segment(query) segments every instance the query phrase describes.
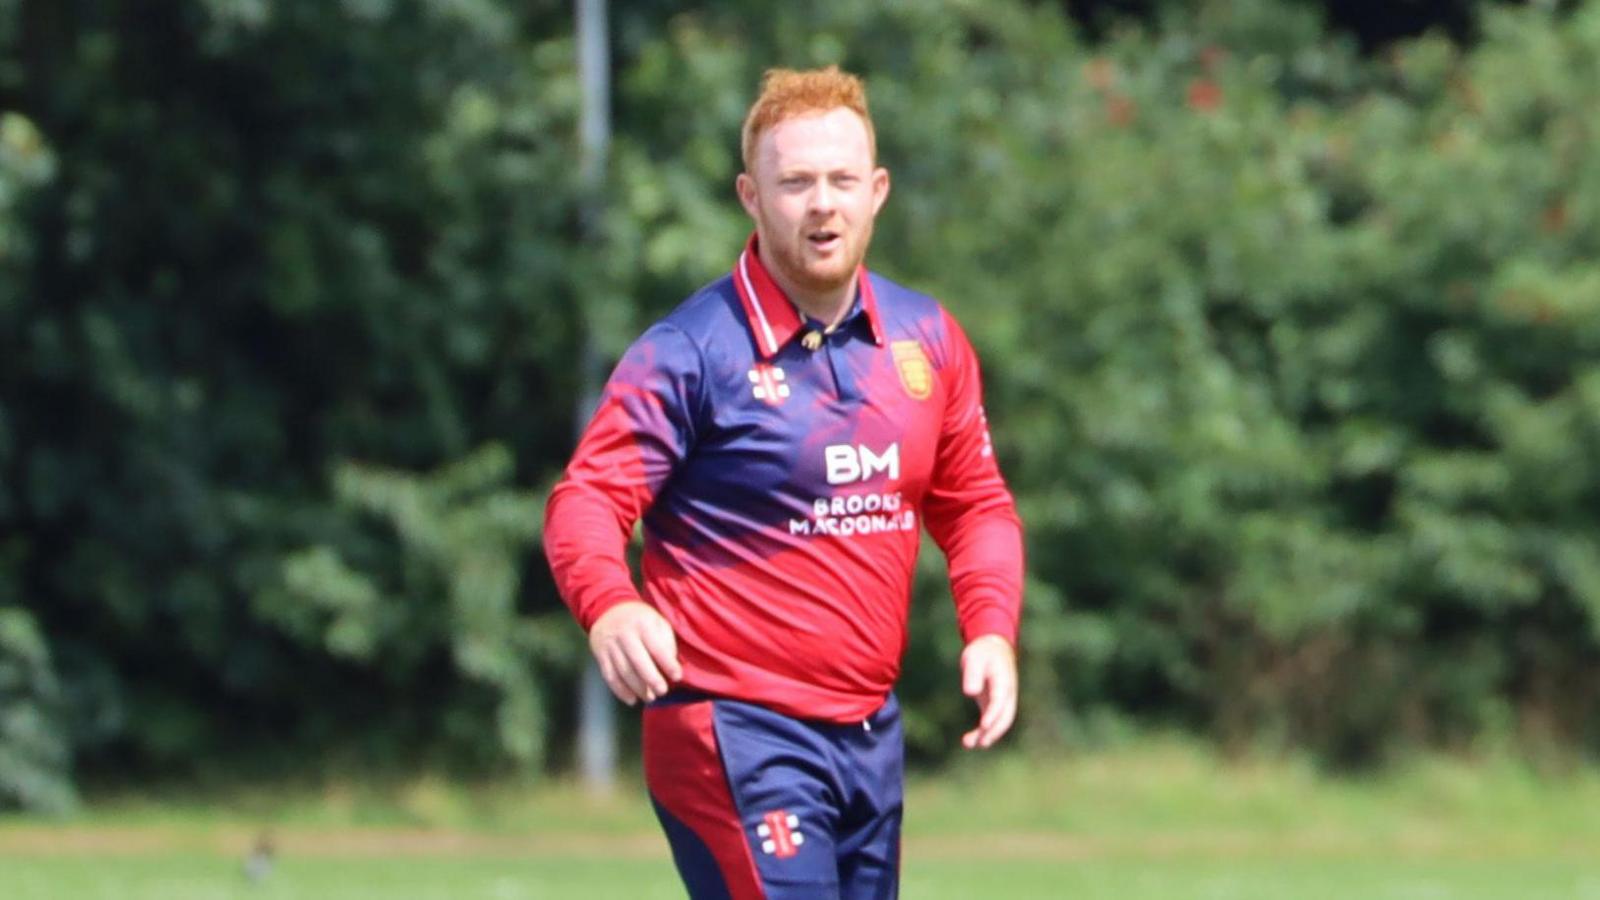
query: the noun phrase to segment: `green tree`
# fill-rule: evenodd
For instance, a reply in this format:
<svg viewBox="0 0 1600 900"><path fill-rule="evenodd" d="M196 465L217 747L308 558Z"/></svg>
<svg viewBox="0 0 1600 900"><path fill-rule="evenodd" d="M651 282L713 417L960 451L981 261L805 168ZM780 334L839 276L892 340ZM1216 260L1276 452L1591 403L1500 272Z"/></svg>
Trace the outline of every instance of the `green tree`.
<svg viewBox="0 0 1600 900"><path fill-rule="evenodd" d="M465 610L411 647L383 646L410 666L291 638L264 597L285 595L283 557L320 545L364 571L404 571L413 545L373 537L362 507L345 500L328 477L350 459L416 471L442 466L493 438L512 450L526 479L539 479L568 440L547 423L564 417L574 381L569 356L582 280L566 263L576 250L570 167L575 91L563 3L525 5L516 13L489 2L78 2L21 4L28 39L0 74L56 153L56 176L32 197L23 231L36 245L5 297L6 533L27 536L7 575L44 636L71 707L71 741L84 765L170 773L230 759L235 768L349 744L364 758L394 761L435 750L507 747L526 759L544 724L525 720L527 735L508 735L506 695L526 720L539 715L525 676L489 673L510 665L470 637L484 626ZM498 571L496 603L536 610L554 605L549 591L521 590L525 553L514 579ZM384 609L416 598L404 593L372 600Z"/></svg>
<svg viewBox="0 0 1600 900"><path fill-rule="evenodd" d="M1150 15L1085 34L1060 5L1025 0L614 5L617 144L601 237L580 229L570 8L553 0L510 6L484 0L0 0L0 138L0 700L0 804L62 805L74 765L122 774L239 771L316 756L385 764L537 765L557 741L582 648L533 549L537 491L570 452L580 329L612 357L646 323L725 270L750 226L733 197L739 122L763 68L837 63L866 75L894 190L875 237L874 266L947 302L984 356L997 448L1028 524L1031 581L1024 637L1024 740L1094 740L1098 723L1126 718L1188 726L1235 746L1307 747L1334 762L1364 763L1419 742L1453 747L1486 735L1593 753L1600 698L1585 669L1600 647L1600 563L1596 562L1600 381L1595 359L1600 174L1586 117L1596 102L1600 9L1494 6L1467 45L1434 33L1368 58L1307 3L1149 4ZM913 754L925 761L949 754L972 712L955 687L956 632L937 554L928 550L916 593L904 696Z"/></svg>

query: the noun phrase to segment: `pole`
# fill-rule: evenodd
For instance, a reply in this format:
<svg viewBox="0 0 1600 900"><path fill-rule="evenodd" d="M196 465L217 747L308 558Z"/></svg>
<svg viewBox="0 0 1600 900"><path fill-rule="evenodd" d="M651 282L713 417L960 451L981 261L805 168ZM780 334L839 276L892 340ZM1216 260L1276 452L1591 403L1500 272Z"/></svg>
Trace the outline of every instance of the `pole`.
<svg viewBox="0 0 1600 900"><path fill-rule="evenodd" d="M592 246L602 239L605 204L605 181L610 139L610 66L606 0L576 0L577 57L583 99L580 128L582 202L581 225L585 240ZM578 754L582 780L592 793L609 795L616 788L617 744L614 702L593 658L589 658L581 680L579 693ZM584 319L579 353L580 386L574 418L580 431L593 414L601 390L602 372L593 319Z"/></svg>

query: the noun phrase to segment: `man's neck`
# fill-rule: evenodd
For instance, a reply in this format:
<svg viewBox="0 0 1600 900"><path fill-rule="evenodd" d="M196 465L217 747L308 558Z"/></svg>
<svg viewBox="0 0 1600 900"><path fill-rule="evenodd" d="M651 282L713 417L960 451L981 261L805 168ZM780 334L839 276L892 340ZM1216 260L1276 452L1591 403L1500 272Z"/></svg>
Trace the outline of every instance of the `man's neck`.
<svg viewBox="0 0 1600 900"><path fill-rule="evenodd" d="M833 327L846 315L855 298L856 290L856 279L852 278L848 285L839 290L819 295L800 292L779 282L787 295L802 314L821 323L826 327Z"/></svg>
<svg viewBox="0 0 1600 900"><path fill-rule="evenodd" d="M806 291L789 282L769 260L762 258L763 265L774 282L803 315L820 322L826 327L832 327L846 314L855 300L859 280L853 273L850 279L838 289L821 292Z"/></svg>

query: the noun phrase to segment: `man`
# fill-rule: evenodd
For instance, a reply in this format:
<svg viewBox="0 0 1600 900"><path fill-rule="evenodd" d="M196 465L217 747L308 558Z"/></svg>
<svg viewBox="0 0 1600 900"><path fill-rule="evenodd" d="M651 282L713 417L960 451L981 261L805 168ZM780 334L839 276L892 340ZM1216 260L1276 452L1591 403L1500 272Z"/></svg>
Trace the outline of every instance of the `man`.
<svg viewBox="0 0 1600 900"><path fill-rule="evenodd" d="M876 165L874 133L861 81L832 69L769 72L746 120L737 192L756 229L730 274L701 290L644 333L621 360L546 513L545 549L563 596L584 628L606 683L623 702L644 701L644 762L648 789L692 898L888 898L898 894L903 738L892 690L905 648L909 594L921 523L946 553L963 637L962 688L978 702L979 722L962 740L967 748L988 748L1010 729L1017 705L1016 644L1022 577L1021 528L990 447L975 355L957 323L934 301L869 272L862 266L876 215L889 194L889 173ZM634 587L624 558L628 536L644 517L643 598Z"/></svg>

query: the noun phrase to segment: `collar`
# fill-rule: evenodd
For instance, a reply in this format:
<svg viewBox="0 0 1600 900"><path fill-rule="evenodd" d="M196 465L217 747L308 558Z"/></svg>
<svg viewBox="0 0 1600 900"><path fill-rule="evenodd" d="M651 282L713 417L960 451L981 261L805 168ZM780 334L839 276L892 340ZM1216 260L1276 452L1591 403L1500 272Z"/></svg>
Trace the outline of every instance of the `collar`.
<svg viewBox="0 0 1600 900"><path fill-rule="evenodd" d="M806 327L801 314L773 279L759 258L756 235L752 234L740 255L733 272L733 279L760 358L769 359ZM872 285L865 266L859 266L857 275L860 304L870 324L873 342L880 346L885 343Z"/></svg>

